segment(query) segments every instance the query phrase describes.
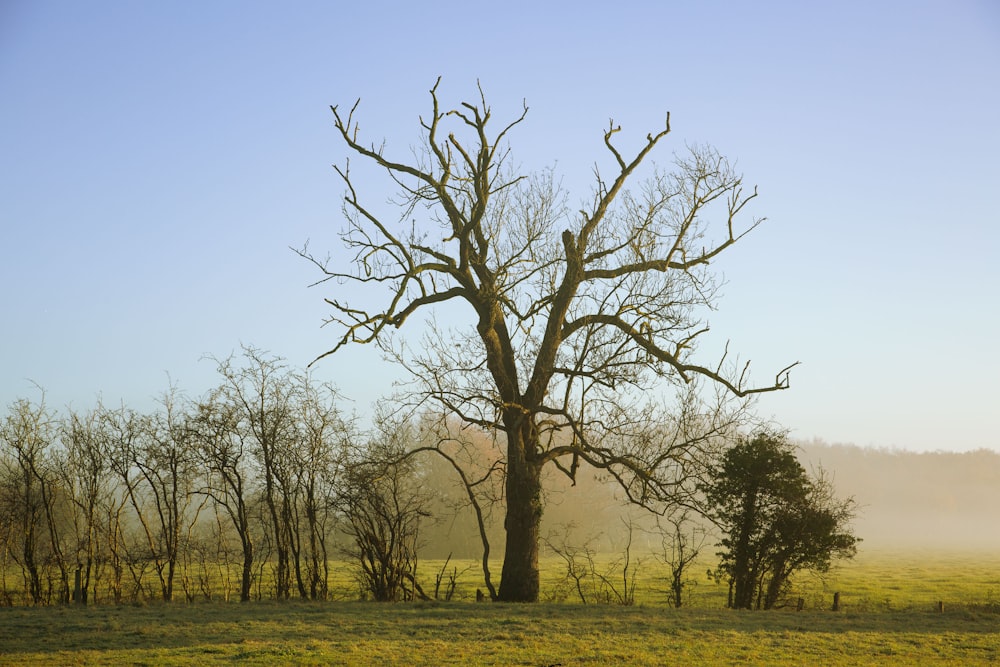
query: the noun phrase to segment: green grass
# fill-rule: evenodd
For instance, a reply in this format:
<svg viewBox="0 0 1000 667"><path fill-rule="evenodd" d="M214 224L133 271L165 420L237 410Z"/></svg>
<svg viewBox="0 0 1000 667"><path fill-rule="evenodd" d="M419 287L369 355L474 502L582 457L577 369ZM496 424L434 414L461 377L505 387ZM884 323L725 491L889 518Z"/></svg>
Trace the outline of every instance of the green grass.
<svg viewBox="0 0 1000 667"><path fill-rule="evenodd" d="M665 572L651 559L640 565L636 606L582 605L568 601L525 605L477 604L470 602L480 584L476 568L459 578L458 601L390 604L351 601L164 604L76 607L0 608L0 664L298 664L369 665L600 665L799 664L848 665L893 664L987 665L1000 660L1000 556L979 554L867 552L822 580L810 578L798 582L795 594L808 599L805 611L739 612L723 609L726 591L701 576L690 597L692 606L678 610L665 606ZM542 596L554 597L561 574L556 560L546 560ZM833 591L841 591L842 612L829 611ZM441 562L425 562L424 577L431 582ZM944 613L935 611L938 600L945 601Z"/></svg>
<svg viewBox="0 0 1000 667"><path fill-rule="evenodd" d="M360 602L318 603L267 603L248 604L152 605L142 607L42 608L10 608L0 611L0 661L9 664L228 664L236 661L249 664L428 665L444 664L493 665L807 664L847 665L894 661L898 664L990 664L1000 659L1000 615L957 610L949 612L794 612L742 613L723 610L675 610L662 607L612 607L545 603L537 605L495 605L458 602L386 605Z"/></svg>
<svg viewBox="0 0 1000 667"><path fill-rule="evenodd" d="M918 550L903 553L884 551L864 551L853 561L842 565L824 578L800 577L796 585L801 594L809 600L822 599L830 603L833 591L840 591L844 608L862 611L924 610L935 608L940 600L947 608L966 605L1000 607L1000 554L979 552L935 552Z"/></svg>
<svg viewBox="0 0 1000 667"><path fill-rule="evenodd" d="M831 572L821 575L803 574L794 579L790 599L804 598L807 609L822 610L831 608L834 593L840 592L842 610L849 611L935 610L939 601L947 608L971 605L1000 607L1000 553L991 552L935 551L910 550L903 552L883 550L866 550L854 559L835 566ZM651 557L642 560L638 567L636 602L642 605L666 605L669 588L666 567ZM727 589L710 581L705 572L714 564L707 560L691 568L691 582L686 592L686 606L720 609L726 605ZM559 591L566 601L578 601L577 597L558 582L565 572L554 559L546 559L543 569L543 596ZM621 584L620 575L615 581L616 586Z"/></svg>

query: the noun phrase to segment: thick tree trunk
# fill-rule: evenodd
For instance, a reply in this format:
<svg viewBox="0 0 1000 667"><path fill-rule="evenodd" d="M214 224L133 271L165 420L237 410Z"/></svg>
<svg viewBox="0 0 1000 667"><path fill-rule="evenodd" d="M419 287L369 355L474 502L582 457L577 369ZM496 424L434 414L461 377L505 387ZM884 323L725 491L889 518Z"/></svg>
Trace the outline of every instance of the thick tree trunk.
<svg viewBox="0 0 1000 667"><path fill-rule="evenodd" d="M540 478L541 468L538 463L525 457L524 452L534 450L533 446L522 447L513 442L509 449L509 454L506 483L507 511L505 523L506 533L506 546L500 585L497 595L499 601L510 602L534 602L538 600L539 590L538 547L540 522L542 514L541 482Z"/></svg>
<svg viewBox="0 0 1000 667"><path fill-rule="evenodd" d="M754 594L756 589L755 581L744 568L740 568L734 577L734 597L732 607L736 609L753 609Z"/></svg>
<svg viewBox="0 0 1000 667"><path fill-rule="evenodd" d="M251 599L251 591L253 571L253 557L252 553L244 552L243 562L241 575L240 592L240 602L249 602Z"/></svg>

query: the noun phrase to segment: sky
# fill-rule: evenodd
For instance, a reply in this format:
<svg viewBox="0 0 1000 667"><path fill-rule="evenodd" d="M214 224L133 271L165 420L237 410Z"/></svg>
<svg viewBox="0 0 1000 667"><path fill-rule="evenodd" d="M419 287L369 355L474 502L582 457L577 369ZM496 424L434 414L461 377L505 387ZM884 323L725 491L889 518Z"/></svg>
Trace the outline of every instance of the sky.
<svg viewBox="0 0 1000 667"><path fill-rule="evenodd" d="M999 449L1000 289L1000 6L990 0L808 3L798 2L524 2L487 3L295 2L70 2L3 0L0 14L0 406L40 395L54 408L86 410L100 400L146 409L171 383L196 396L218 383L215 361L251 344L302 367L333 345L335 331L320 327L334 286L308 287L319 276L289 248L303 246L338 257L343 188L332 167L347 157L333 127L330 105L350 106L358 97L362 131L404 159L419 139L418 116L429 113L429 89L441 75L440 97L448 106L476 98L479 81L497 118L512 118L526 101L530 114L511 136L512 156L526 171L554 167L575 200L589 196L594 163L608 163L601 136L610 118L622 126L621 144L635 148L671 114L672 133L652 157L664 167L689 144L709 144L731 159L760 193L751 213L768 219L718 263L726 284L704 352L709 356L727 340L762 383L795 360L790 390L763 397L757 408L801 439L915 450ZM367 348L355 348L314 365L316 378L335 382L361 412L388 393L400 373Z"/></svg>

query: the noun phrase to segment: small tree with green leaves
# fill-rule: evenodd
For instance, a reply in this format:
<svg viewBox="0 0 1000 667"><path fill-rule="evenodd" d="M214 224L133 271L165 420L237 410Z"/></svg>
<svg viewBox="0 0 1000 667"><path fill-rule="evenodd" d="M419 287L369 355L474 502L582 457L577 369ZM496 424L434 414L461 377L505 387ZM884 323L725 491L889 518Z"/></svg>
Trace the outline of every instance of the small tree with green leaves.
<svg viewBox="0 0 1000 667"><path fill-rule="evenodd" d="M836 500L829 480L823 474L811 478L795 457L794 448L781 434L762 433L741 441L725 453L705 489L711 517L724 534L719 572L730 582L729 606L738 609L769 609L778 606L789 586L792 574L805 570L826 572L835 558L849 558L855 556L858 539L848 526L855 513L854 499Z"/></svg>

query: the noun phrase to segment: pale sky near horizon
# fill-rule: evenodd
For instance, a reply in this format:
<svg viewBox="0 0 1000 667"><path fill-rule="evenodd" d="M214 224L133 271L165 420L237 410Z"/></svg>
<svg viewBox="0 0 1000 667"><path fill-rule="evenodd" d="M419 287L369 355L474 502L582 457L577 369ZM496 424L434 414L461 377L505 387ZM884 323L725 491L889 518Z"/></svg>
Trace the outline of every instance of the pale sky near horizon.
<svg viewBox="0 0 1000 667"><path fill-rule="evenodd" d="M304 365L331 346L335 332L319 328L331 287L306 288L317 276L288 246L337 251L342 186L330 165L344 160L328 106L361 100L361 129L403 159L419 139L417 116L428 112L428 90L440 74L444 104L475 98L478 78L498 118L508 118L527 100L529 117L510 137L514 159L527 170L554 166L576 201L588 197L593 164L607 160L601 133L613 116L625 146L636 146L671 113L673 133L653 157L663 166L688 143L709 143L731 158L760 193L751 213L769 219L719 263L728 283L719 311L709 314L715 343L727 339L762 382L796 359L791 390L763 398L759 409L803 439L918 450L999 449L1000 335L1000 5L988 0L924 2L662 2L608 3L68 2L5 0L0 6L0 407L44 389L51 407L87 409L98 399L144 408L172 382L196 396L218 381L209 355L223 358L245 342ZM394 374L370 351L358 348L317 364L316 375L333 381L363 409L388 391Z"/></svg>

